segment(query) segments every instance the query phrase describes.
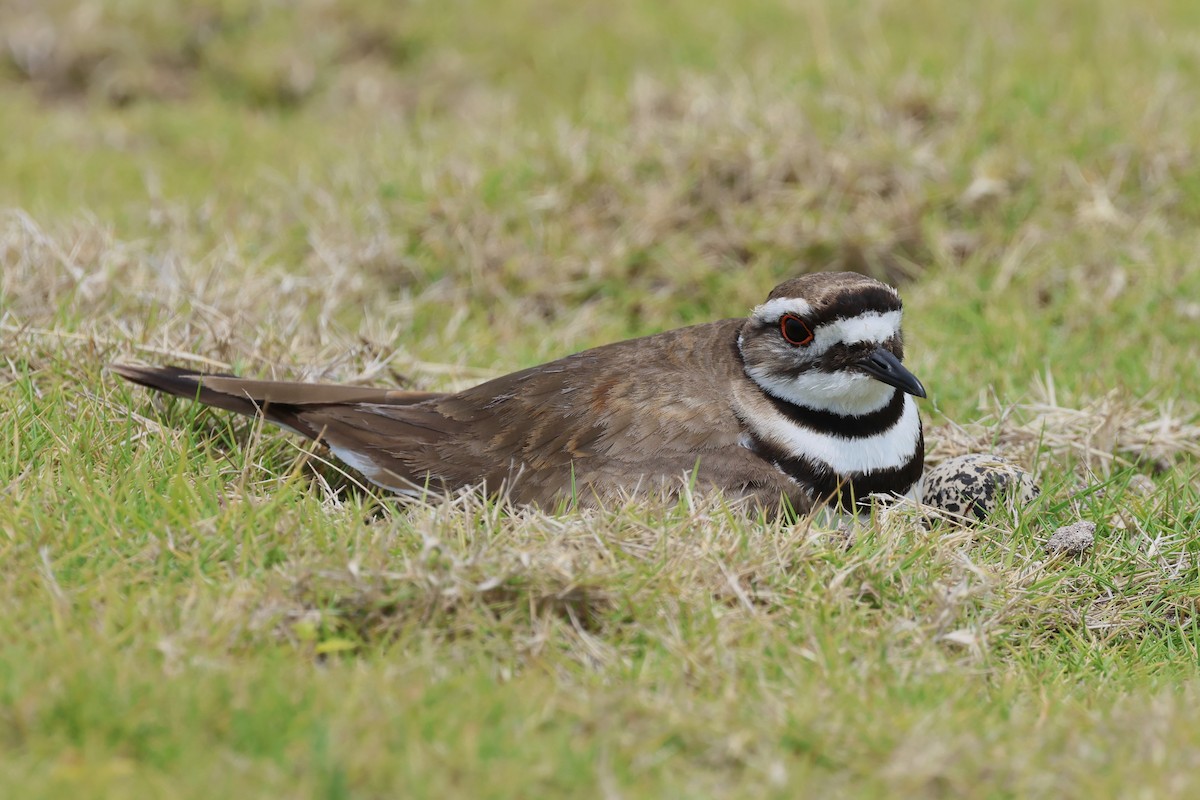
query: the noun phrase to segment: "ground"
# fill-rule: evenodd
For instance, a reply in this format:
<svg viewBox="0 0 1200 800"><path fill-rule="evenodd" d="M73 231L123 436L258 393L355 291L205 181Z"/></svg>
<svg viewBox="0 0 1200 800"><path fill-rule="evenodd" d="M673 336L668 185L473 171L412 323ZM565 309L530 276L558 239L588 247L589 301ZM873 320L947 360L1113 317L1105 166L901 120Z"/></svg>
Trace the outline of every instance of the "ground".
<svg viewBox="0 0 1200 800"><path fill-rule="evenodd" d="M1200 386L1200 5L1186 0L959 3L720 0L703 4L532 0L297 3L0 1L0 413L0 784L10 796L861 796L1193 796L1200 788L1200 481L1196 387ZM273 377L448 389L615 339L748 312L782 278L829 267L870 272L899 286L906 304L907 363L925 384L931 463L965 452L999 451L1035 472L1044 492L1032 506L963 530L899 508L854 531L745 517L710 497L554 516L469 499L399 510L293 436L128 387L104 369L113 360L179 364ZM1095 522L1094 544L1080 555L1045 550L1058 527Z"/></svg>

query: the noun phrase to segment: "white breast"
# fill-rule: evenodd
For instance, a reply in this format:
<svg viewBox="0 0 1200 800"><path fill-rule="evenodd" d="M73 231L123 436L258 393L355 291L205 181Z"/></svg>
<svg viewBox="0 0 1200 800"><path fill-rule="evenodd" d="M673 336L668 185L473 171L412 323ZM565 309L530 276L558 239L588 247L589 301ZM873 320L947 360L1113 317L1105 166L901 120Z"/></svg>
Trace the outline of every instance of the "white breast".
<svg viewBox="0 0 1200 800"><path fill-rule="evenodd" d="M803 457L817 464L823 464L840 475L871 472L876 470L901 467L913 457L917 448L920 431L920 421L916 402L912 397L905 395L903 411L897 422L889 428L872 436L851 438L813 430L793 422L773 408L760 407L746 420L757 436L795 457Z"/></svg>

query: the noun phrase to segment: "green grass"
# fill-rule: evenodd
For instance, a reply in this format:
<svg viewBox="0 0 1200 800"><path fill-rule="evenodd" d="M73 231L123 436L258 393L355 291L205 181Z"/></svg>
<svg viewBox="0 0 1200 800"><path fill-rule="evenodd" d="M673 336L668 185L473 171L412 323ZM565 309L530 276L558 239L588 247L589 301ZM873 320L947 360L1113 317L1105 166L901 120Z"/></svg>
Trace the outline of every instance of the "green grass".
<svg viewBox="0 0 1200 800"><path fill-rule="evenodd" d="M1194 796L1200 759L1200 428L1194 394L1200 383L1200 236L1198 5L1188 2L819 3L578 3L553 0L429 3L132 3L0 3L0 503L0 786L5 796L902 796ZM1001 515L975 530L923 526L901 509L853 533L745 518L710 498L555 517L471 500L398 510L286 434L148 395L103 371L112 360L194 364L266 376L449 388L626 336L747 312L783 277L825 267L866 270L899 284L905 299L909 363L932 393L924 407L932 460L994 448L1036 469L1045 493L1022 516ZM1042 544L1057 527L1085 518L1098 524L1095 547L1079 559L1046 556Z"/></svg>

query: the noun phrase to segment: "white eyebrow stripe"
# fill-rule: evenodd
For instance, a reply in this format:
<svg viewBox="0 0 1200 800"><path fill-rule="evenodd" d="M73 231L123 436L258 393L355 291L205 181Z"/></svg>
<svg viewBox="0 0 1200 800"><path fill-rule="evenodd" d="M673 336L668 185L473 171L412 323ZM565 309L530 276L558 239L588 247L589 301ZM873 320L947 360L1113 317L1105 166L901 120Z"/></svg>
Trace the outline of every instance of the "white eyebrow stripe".
<svg viewBox="0 0 1200 800"><path fill-rule="evenodd" d="M883 343L899 333L901 325L902 311L897 309L885 312L865 312L854 317L840 319L818 326L814 333L813 349L824 351L836 343L853 344L864 342Z"/></svg>
<svg viewBox="0 0 1200 800"><path fill-rule="evenodd" d="M813 310L811 305L805 300L801 298L775 298L754 308L752 315L761 321L771 323L777 322L782 316L789 313L804 317L810 316Z"/></svg>
<svg viewBox="0 0 1200 800"><path fill-rule="evenodd" d="M851 345L866 342L882 344L900 333L902 308L887 311L865 311L853 317L837 319L816 326L813 341L805 348L815 355L822 354L837 343ZM775 298L756 307L752 313L755 319L767 324L774 324L786 314L794 314L810 320L813 310L811 303L801 298Z"/></svg>

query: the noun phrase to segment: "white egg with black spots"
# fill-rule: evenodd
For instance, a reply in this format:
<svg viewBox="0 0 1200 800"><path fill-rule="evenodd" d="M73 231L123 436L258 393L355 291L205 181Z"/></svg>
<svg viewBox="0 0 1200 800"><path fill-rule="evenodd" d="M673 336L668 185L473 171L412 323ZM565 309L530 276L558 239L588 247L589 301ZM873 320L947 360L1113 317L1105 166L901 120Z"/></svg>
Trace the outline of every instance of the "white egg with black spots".
<svg viewBox="0 0 1200 800"><path fill-rule="evenodd" d="M970 454L949 459L926 471L923 477L920 495L922 503L955 517L985 519L1003 503L1012 507L1021 507L1031 502L1040 494L1040 490L1030 473L1008 459L990 454Z"/></svg>

